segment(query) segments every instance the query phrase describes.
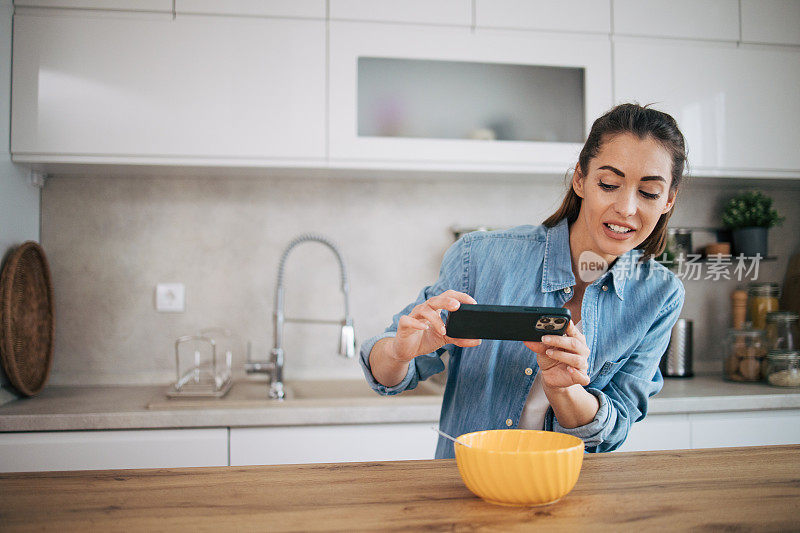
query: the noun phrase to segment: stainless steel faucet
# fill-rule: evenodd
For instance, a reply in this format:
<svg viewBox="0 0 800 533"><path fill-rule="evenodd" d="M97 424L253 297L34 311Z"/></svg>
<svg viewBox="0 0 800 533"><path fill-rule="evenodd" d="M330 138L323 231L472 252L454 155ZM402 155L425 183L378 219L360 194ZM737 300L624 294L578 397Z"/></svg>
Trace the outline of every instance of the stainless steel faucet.
<svg viewBox="0 0 800 533"><path fill-rule="evenodd" d="M282 347L284 323L289 322L326 324L336 324L341 326L339 345L339 354L352 359L355 355L355 340L353 322L349 312L349 287L342 255L335 244L325 237L317 234L303 234L292 240L283 252L279 264L273 316L274 334L274 346L270 353L271 357L270 361L250 361L245 364L245 369L248 374L255 373L268 373L270 377L269 398L283 400L285 395L283 380L284 352ZM340 266L341 278L341 287L344 297L344 317L343 321L294 318L285 318L284 313L284 292L283 279L286 260L291 250L296 246L306 241L317 241L329 247L335 254Z"/></svg>

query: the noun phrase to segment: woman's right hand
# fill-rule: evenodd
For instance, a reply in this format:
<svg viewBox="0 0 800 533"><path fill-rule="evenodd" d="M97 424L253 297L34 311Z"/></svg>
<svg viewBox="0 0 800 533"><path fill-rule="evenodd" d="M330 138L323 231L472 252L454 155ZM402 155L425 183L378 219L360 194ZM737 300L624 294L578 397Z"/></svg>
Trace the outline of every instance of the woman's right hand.
<svg viewBox="0 0 800 533"><path fill-rule="evenodd" d="M445 326L440 315L441 310L454 311L458 309L462 303L477 304L477 301L467 294L451 290L447 290L441 294L433 297L413 308L409 314L401 316L393 343L392 356L399 362L406 363L421 355L430 353L447 344L452 344L462 347L472 347L477 346L481 343L481 339L454 339L445 335Z"/></svg>

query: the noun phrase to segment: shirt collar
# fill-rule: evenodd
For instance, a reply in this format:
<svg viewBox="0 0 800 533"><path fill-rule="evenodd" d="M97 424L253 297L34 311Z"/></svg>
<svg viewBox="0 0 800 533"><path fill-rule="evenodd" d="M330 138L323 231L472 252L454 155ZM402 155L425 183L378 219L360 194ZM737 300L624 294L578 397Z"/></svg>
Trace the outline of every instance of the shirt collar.
<svg viewBox="0 0 800 533"><path fill-rule="evenodd" d="M635 249L627 252L618 258L614 263L610 270L600 277L606 280L611 279L615 292L620 300L624 300L623 294L627 279L637 267L637 260L643 251Z"/></svg>
<svg viewBox="0 0 800 533"><path fill-rule="evenodd" d="M572 271L571 252L569 244L569 228L567 219L564 218L553 227L547 228L546 235L542 284L541 288L542 292L550 292L560 290L575 285L575 278ZM617 259L609 270L592 283L599 284L607 282L610 278L616 295L620 300L624 300L623 294L627 278L632 270L636 268L637 260L642 251L634 249L624 254Z"/></svg>
<svg viewBox="0 0 800 533"><path fill-rule="evenodd" d="M554 227L547 228L543 266L542 287L542 292L550 292L559 290L575 285L575 279L572 271L571 254L569 243L569 230L567 219L563 218Z"/></svg>

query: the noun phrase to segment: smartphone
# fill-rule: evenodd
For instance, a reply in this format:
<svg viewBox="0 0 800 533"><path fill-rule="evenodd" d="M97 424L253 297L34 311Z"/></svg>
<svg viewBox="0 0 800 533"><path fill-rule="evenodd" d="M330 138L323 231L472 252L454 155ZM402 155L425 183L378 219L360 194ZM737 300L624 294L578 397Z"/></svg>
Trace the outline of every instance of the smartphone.
<svg viewBox="0 0 800 533"><path fill-rule="evenodd" d="M568 309L556 307L538 307L461 304L458 310L449 313L446 326L446 336L453 338L533 341L540 342L543 335L564 335L571 319L571 315Z"/></svg>

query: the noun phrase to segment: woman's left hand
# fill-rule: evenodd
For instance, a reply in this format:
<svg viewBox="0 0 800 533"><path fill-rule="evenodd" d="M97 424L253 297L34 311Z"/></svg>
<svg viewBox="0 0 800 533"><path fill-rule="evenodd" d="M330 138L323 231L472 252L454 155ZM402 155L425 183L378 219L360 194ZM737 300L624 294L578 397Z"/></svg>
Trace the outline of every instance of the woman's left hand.
<svg viewBox="0 0 800 533"><path fill-rule="evenodd" d="M588 385L590 381L588 374L588 358L590 353L585 337L570 320L565 336L553 335L547 335L542 338L542 342L524 341L524 345L536 353L539 367L542 374L543 385L549 388L565 388L576 384L584 386Z"/></svg>

